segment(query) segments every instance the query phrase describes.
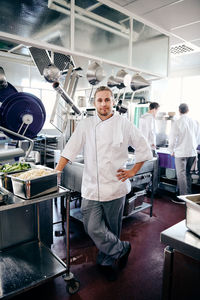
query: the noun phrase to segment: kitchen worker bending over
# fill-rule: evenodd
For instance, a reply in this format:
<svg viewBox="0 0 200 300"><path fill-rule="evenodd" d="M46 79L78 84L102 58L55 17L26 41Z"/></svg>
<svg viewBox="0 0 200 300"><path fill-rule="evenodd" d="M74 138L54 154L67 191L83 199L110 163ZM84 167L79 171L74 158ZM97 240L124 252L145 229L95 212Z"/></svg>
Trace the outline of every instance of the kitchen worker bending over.
<svg viewBox="0 0 200 300"><path fill-rule="evenodd" d="M65 147L62 153L56 169L61 171L69 161L73 162L82 149L84 154L84 168L82 182L82 203L81 208L85 230L92 239L99 250L97 258L97 263L99 268L106 276L108 280L115 280L117 277L117 271L126 265L131 248L129 241L121 241L120 238L125 197L130 191L131 187L128 178L133 177L138 171L146 160L152 159L151 151L149 146L139 130L125 117L113 112L113 92L107 87L103 86L96 89L94 97L94 102L97 112L96 116L93 116L80 121L71 137ZM132 169L126 170L125 166L128 159L128 146L132 146L135 150L136 162Z"/></svg>
<svg viewBox="0 0 200 300"><path fill-rule="evenodd" d="M177 181L180 195L185 195L191 193L191 168L197 156L197 147L200 142L200 126L198 122L194 120L188 115L189 109L187 103L181 103L179 107L180 118L175 121L171 129L169 141L169 146L168 148L171 155L175 156L175 165L177 177ZM186 203L182 201L178 199L174 202Z"/></svg>

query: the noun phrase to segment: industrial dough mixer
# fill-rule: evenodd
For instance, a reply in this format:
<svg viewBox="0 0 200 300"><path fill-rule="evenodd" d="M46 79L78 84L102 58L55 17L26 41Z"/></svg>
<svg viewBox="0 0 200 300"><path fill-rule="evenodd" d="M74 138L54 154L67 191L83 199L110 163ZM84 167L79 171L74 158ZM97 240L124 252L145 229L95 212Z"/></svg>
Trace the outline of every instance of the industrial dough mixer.
<svg viewBox="0 0 200 300"><path fill-rule="evenodd" d="M33 140L37 135L42 128L44 124L46 118L46 114L44 106L41 100L34 95L28 93L15 91L13 86L12 89L10 84L4 85L6 87L1 88L0 91L1 106L0 107L0 130L4 132L9 138L16 140L28 140L30 144L29 148L25 155L24 152L21 148L9 149L4 150L0 152L0 161L6 160L12 158L26 155L25 156L25 161L33 147Z"/></svg>

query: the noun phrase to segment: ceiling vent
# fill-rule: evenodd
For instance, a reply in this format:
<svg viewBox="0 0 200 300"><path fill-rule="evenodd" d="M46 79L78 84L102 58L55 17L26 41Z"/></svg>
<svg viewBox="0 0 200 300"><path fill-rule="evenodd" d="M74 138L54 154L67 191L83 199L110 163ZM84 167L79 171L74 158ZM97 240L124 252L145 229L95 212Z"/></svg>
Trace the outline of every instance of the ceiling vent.
<svg viewBox="0 0 200 300"><path fill-rule="evenodd" d="M183 43L179 44L171 46L170 51L171 55L175 56L188 54L198 52L200 51L200 49L192 44L186 43Z"/></svg>

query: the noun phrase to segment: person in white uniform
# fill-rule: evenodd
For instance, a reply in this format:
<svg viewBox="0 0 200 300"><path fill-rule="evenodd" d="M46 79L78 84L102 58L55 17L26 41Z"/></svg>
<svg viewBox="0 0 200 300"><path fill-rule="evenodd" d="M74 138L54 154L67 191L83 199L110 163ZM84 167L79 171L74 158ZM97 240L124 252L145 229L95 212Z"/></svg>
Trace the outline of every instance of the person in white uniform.
<svg viewBox="0 0 200 300"><path fill-rule="evenodd" d="M129 242L120 240L123 212L125 201L125 196L129 193L131 188L129 178L134 176L142 166L144 161L152 159L151 149L140 131L125 117L113 112L113 92L107 87L102 86L97 89L94 96L94 104L97 111L96 115L80 121L65 147L57 164L56 169L61 171L70 160L72 163L83 148L84 160L84 168L82 182L82 203L81 208L85 230L92 239L99 250L97 258L97 263L100 269L106 275L108 280L115 280L119 269L125 267L131 250L131 246ZM128 146L132 146L135 150L136 162L132 169L124 169L128 158Z"/></svg>
<svg viewBox="0 0 200 300"><path fill-rule="evenodd" d="M147 140L151 148L154 155L155 157L156 141L156 129L155 118L157 113L160 106L157 102L151 102L149 106L149 108L148 112L142 115L139 120L139 128Z"/></svg>
<svg viewBox="0 0 200 300"><path fill-rule="evenodd" d="M171 129L169 140L169 145L168 149L171 154L175 157L175 164L179 194L182 195L191 194L191 168L197 156L197 147L199 142L200 131L200 127L199 123L195 120L188 116L189 109L187 104L183 103L179 105L180 118L175 121ZM176 199L177 202L181 202L180 200Z"/></svg>

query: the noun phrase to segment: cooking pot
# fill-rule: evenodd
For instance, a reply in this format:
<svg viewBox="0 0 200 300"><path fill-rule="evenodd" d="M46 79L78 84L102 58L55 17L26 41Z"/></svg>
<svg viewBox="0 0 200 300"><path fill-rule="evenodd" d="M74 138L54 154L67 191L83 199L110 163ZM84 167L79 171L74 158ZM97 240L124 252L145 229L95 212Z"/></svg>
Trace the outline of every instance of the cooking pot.
<svg viewBox="0 0 200 300"><path fill-rule="evenodd" d="M118 71L115 77L115 81L117 82L117 85L116 85L118 89L121 89L126 87L126 86L130 84L130 82L129 80L129 84L127 80L130 75L124 70L122 69Z"/></svg>
<svg viewBox="0 0 200 300"><path fill-rule="evenodd" d="M139 74L135 74L131 79L130 86L133 91L139 90L147 87L150 86L150 83L141 76Z"/></svg>
<svg viewBox="0 0 200 300"><path fill-rule="evenodd" d="M116 83L115 78L112 74L108 79L107 84L108 87L112 88L117 86L117 81Z"/></svg>
<svg viewBox="0 0 200 300"><path fill-rule="evenodd" d="M98 63L94 61L95 62L90 63L88 67L88 69L86 75L86 76L88 80L91 85L96 85L100 82L105 78L105 74L103 68Z"/></svg>

